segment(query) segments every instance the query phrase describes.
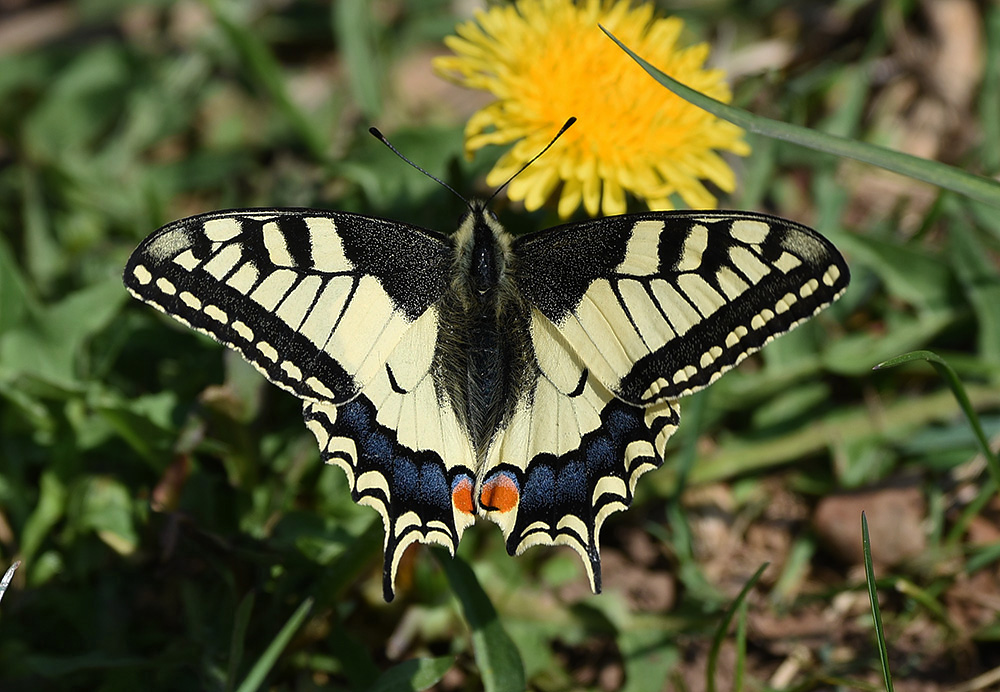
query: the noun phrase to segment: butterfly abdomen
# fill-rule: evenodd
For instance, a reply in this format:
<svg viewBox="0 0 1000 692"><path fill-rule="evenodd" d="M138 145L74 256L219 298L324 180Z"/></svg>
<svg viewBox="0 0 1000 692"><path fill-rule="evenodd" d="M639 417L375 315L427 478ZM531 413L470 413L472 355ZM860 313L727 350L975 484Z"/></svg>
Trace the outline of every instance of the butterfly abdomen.
<svg viewBox="0 0 1000 692"><path fill-rule="evenodd" d="M439 305L442 323L449 326L439 334L435 356L438 385L447 392L452 404L466 428L479 458L483 458L494 435L510 417L514 404L529 378L529 360L525 355L526 345L530 344L529 311L511 278L510 237L479 204L474 204L453 238L455 253L451 282Z"/></svg>

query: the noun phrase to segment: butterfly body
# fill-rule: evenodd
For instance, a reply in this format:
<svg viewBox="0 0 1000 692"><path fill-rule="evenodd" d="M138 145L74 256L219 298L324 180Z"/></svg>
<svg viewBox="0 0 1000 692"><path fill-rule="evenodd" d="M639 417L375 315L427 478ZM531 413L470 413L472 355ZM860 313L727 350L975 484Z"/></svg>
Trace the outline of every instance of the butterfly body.
<svg viewBox="0 0 1000 692"><path fill-rule="evenodd" d="M355 501L378 509L386 527L383 591L390 600L400 556L412 542L440 543L454 553L464 530L480 516L500 525L511 555L535 545L569 545L580 555L594 591L600 591L599 533L608 515L629 507L638 477L663 463L665 443L679 423L678 399L709 384L767 342L818 312L844 292L850 276L842 257L822 236L798 224L751 212L650 212L570 224L515 238L508 234L482 204L473 203L457 232L450 237L397 222L334 211L266 209L213 212L168 224L143 242L128 261L124 281L133 295L238 351L273 382L302 399L307 427L316 435L323 460L345 470Z"/></svg>

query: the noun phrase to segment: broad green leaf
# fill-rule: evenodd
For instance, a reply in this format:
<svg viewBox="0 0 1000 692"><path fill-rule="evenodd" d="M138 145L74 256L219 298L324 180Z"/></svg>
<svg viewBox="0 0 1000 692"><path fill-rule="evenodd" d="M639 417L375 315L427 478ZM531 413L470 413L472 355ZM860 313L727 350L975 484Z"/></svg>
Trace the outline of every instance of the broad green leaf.
<svg viewBox="0 0 1000 692"><path fill-rule="evenodd" d="M865 264L884 282L889 293L917 307L930 308L943 308L947 306L954 283L954 277L947 264L914 246L888 242L859 234L844 234L838 238L839 248L856 262Z"/></svg>
<svg viewBox="0 0 1000 692"><path fill-rule="evenodd" d="M35 315L29 315L19 326L0 335L0 378L28 375L34 376L57 385L67 385L76 382L77 359L81 356L86 340L108 325L126 299L128 294L122 289L118 276L105 281L82 288L54 305L45 307Z"/></svg>
<svg viewBox="0 0 1000 692"><path fill-rule="evenodd" d="M526 688L524 668L516 647L509 635L505 632L495 609L480 585L470 566L458 556L453 558L441 548L434 548L433 552L441 565L460 604L467 623L471 630L474 652L485 690L489 692L523 692Z"/></svg>
<svg viewBox="0 0 1000 692"><path fill-rule="evenodd" d="M121 555L130 555L135 551L139 540L134 524L133 515L133 500L128 490L120 481L108 476L95 476L87 479L79 486L73 489L71 497L69 522L78 530L93 530L103 542Z"/></svg>
<svg viewBox="0 0 1000 692"><path fill-rule="evenodd" d="M427 689L441 680L444 675L454 664L454 657L446 656L445 657L416 659L405 661L394 666L383 673L369 689L369 692L417 692Z"/></svg>
<svg viewBox="0 0 1000 692"><path fill-rule="evenodd" d="M49 532L62 517L66 509L68 494L65 484L56 471L49 469L42 473L39 483L37 503L24 525L20 538L20 555L23 561L30 564L34 555L38 551ZM33 576L29 571L29 577Z"/></svg>

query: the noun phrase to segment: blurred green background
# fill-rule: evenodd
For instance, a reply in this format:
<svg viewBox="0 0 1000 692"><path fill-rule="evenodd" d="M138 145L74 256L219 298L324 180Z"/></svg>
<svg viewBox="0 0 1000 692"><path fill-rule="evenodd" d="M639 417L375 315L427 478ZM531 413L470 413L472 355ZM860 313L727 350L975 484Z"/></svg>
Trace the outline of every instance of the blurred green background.
<svg viewBox="0 0 1000 692"><path fill-rule="evenodd" d="M366 132L374 123L409 157L468 195L488 194L481 181L502 150L486 149L470 162L462 157L463 122L488 99L445 83L429 67L445 36L478 5L465 0L136 2L0 1L0 567L23 561L0 605L0 690L29 690L440 689L511 689L523 680L537 690L699 690L713 683L750 689L871 689L881 684L860 557L860 510L868 515L896 688L948 689L1000 668L1000 506L990 486L969 425L943 381L924 363L873 373L872 365L908 350L932 347L956 368L992 442L1000 436L1000 212L898 176L757 137L750 157L733 161L741 187L720 206L768 211L817 227L845 252L855 279L841 302L682 405L684 421L664 468L642 479L634 508L609 520L602 535L605 594L592 596L574 552L540 547L510 559L495 526L480 524L465 534L458 563L414 547L401 564L396 602L380 600L382 524L375 511L352 504L343 472L322 465L297 403L223 348L127 298L119 274L136 243L165 222L200 211L247 206L310 206L360 211L450 232L464 209L460 201L398 160ZM658 5L687 20L687 40L713 43L712 63L729 71L737 104L762 115L892 147L987 175L1000 172L1000 5L969 0L794 2L706 0ZM552 209L529 214L498 199L500 218L515 233L553 225ZM716 633L727 607L763 562L771 563L741 608L732 631Z"/></svg>

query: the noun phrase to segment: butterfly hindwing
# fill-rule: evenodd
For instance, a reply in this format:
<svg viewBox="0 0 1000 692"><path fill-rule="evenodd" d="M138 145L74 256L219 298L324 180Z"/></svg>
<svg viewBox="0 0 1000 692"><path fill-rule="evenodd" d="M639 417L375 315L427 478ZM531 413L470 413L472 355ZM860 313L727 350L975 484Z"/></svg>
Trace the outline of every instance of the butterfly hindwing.
<svg viewBox="0 0 1000 692"><path fill-rule="evenodd" d="M531 339L538 380L496 439L481 473L480 494L493 509L485 515L502 527L511 555L534 545L567 544L580 554L595 591L600 589L599 531L608 514L628 508L639 475L662 464L665 444L679 423L678 398L703 387L757 349L829 304L844 290L850 277L844 260L828 242L809 228L753 212L652 212L567 225L514 240L515 282L531 308Z"/></svg>
<svg viewBox="0 0 1000 692"><path fill-rule="evenodd" d="M562 226L514 241L519 289L578 353L591 372L622 400L642 405L683 396L704 387L770 340L829 305L846 287L850 276L842 257L825 238L808 228L779 218L748 212L686 211L634 214Z"/></svg>
<svg viewBox="0 0 1000 692"><path fill-rule="evenodd" d="M630 506L639 476L662 465L665 445L680 421L676 402L666 401L645 408L632 405L615 398L601 383L584 371L573 390L566 391L541 372L530 392L523 397L506 427L500 432L487 457L481 474L480 499L490 509L485 516L499 525L504 534L508 552L514 556L535 545L569 545L580 555L594 592L601 591L599 532L607 517ZM550 352L549 358L563 358L563 354Z"/></svg>

